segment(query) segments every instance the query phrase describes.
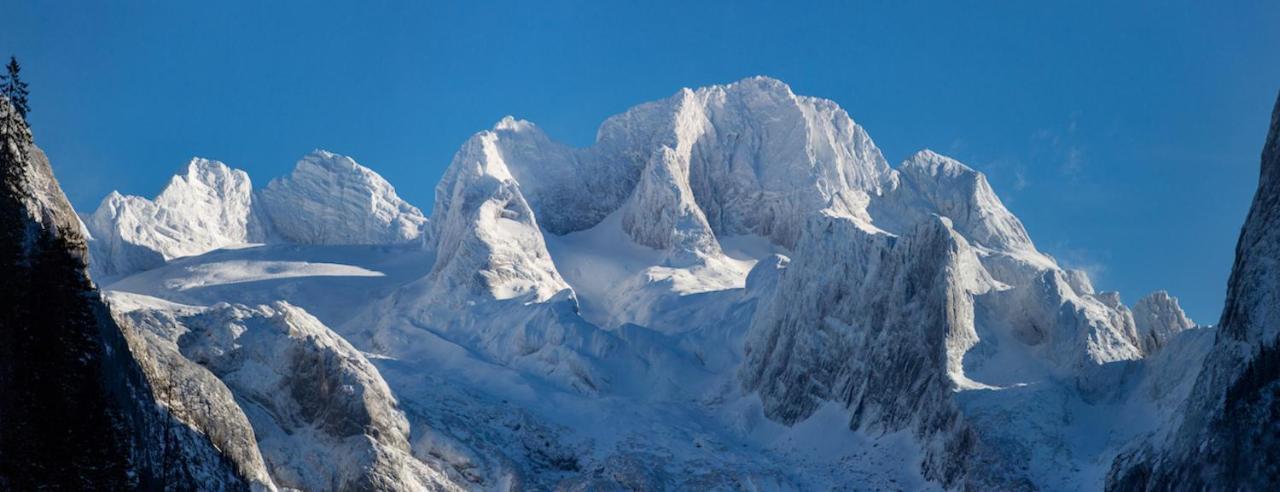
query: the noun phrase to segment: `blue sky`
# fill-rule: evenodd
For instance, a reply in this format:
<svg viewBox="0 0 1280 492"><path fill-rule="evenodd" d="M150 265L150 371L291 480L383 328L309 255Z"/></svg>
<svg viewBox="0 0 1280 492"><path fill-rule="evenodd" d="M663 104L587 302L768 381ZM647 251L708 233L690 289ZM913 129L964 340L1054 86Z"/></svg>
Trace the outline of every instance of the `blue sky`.
<svg viewBox="0 0 1280 492"><path fill-rule="evenodd" d="M1259 153L1280 78L1280 2L998 2L744 2L686 5L682 2L377 2L324 5L258 1L214 8L193 3L0 2L0 55L17 54L33 92L31 122L76 208L87 212L110 190L152 196L190 156L212 157L248 171L259 185L290 170L296 159L315 147L348 154L386 176L409 201L429 210L436 181L462 141L508 114L534 121L563 142L588 145L600 120L638 103L670 95L681 87L723 83L758 74L781 78L798 93L834 99L868 130L892 163L926 147L952 155L987 173L998 193L1029 228L1038 245L1065 263L1092 271L1099 288L1121 291L1127 303L1154 289L1169 289L1199 322L1217 322L1237 236L1256 183Z"/></svg>

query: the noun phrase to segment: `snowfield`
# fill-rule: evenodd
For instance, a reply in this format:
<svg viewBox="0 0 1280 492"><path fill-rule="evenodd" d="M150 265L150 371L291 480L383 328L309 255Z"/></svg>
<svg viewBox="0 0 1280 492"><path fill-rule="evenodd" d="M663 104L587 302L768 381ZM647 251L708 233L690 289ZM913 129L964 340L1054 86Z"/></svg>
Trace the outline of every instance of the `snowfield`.
<svg viewBox="0 0 1280 492"><path fill-rule="evenodd" d="M1171 295L1157 292L1129 308L1116 293L1095 292L1085 273L1063 268L1036 245L980 172L927 149L892 168L866 132L832 101L796 95L781 81L760 77L678 93L605 120L590 148L559 145L530 122L509 118L465 141L440 181L430 217L399 198L388 182L350 158L318 150L302 159L293 173L255 190L244 172L198 158L154 200L112 194L84 223L93 237L91 267L115 314L218 377L247 416L274 486L308 489L632 490L741 490L1102 489L1116 456L1177 420L1216 333L1187 319Z"/></svg>

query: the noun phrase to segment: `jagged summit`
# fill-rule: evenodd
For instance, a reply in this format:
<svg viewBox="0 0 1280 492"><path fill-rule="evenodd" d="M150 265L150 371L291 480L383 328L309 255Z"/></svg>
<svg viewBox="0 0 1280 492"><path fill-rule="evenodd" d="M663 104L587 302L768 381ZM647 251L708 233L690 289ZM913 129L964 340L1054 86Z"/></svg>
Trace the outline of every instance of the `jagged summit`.
<svg viewBox="0 0 1280 492"><path fill-rule="evenodd" d="M890 169L865 132L831 101L794 95L786 85L774 79L757 77L726 85L682 90L667 99L641 105L606 120L599 128L595 145L580 150L554 142L532 123L507 117L494 126L495 146L525 194L544 229L559 235L590 228L618 209L631 197L647 171L655 166L671 167L675 186L689 189L682 200L700 207L708 225L716 234L760 234L783 244L793 244L798 234L793 225L800 212L824 209L833 198L850 203L866 202L856 196L879 192ZM664 239L644 238L646 242L664 244ZM649 201L651 206L681 207Z"/></svg>
<svg viewBox="0 0 1280 492"><path fill-rule="evenodd" d="M534 214L508 167L506 157L499 146L500 136L494 132L484 132L471 138L457 155L436 189L435 216L430 237L431 246L437 253L431 276L434 287L430 294L447 298L490 296L499 300L525 296L543 302L567 287L552 263Z"/></svg>
<svg viewBox="0 0 1280 492"><path fill-rule="evenodd" d="M1004 205L990 186L985 175L956 160L927 149L918 152L906 160L894 171L899 185L887 194L880 207L881 213L872 213L881 221L891 224L905 220L909 222L918 221L921 213L935 213L951 218L962 233L972 241L985 248L1006 252L1034 252L1035 248L1023 225Z"/></svg>
<svg viewBox="0 0 1280 492"><path fill-rule="evenodd" d="M410 242L420 238L426 219L420 210L400 198L390 184L379 175L348 157L321 150L316 150L299 160L291 175L272 180L260 193L262 210L275 234L288 241L307 244L390 244Z"/></svg>
<svg viewBox="0 0 1280 492"><path fill-rule="evenodd" d="M899 170L920 168L923 172L933 175L957 176L963 174L981 174L968 166L956 160L926 148L917 152L905 160Z"/></svg>
<svg viewBox="0 0 1280 492"><path fill-rule="evenodd" d="M219 162L201 158L194 158L184 167L184 172L173 177L154 200L113 192L105 198L94 213L85 218L85 222L94 240L92 245L94 273L99 276L118 275L155 267L170 259L199 254L225 246L262 240L264 234L262 225L253 211L253 190L248 174Z"/></svg>
<svg viewBox="0 0 1280 492"><path fill-rule="evenodd" d="M153 200L112 191L92 214L82 218L91 236L92 266L95 277L114 278L159 266L173 259L203 254L216 249L251 243L284 242L307 244L397 244L420 240L427 219L417 208L402 200L382 177L348 157L317 149L300 160L291 175L271 181L264 190L255 190L248 174L218 161L194 157Z"/></svg>
<svg viewBox="0 0 1280 492"><path fill-rule="evenodd" d="M1160 290L1147 295L1134 304L1133 315L1135 322L1144 350L1149 353L1159 349L1168 343L1170 339L1179 333L1196 327L1196 323L1188 317L1181 308L1177 298L1172 296L1167 291Z"/></svg>

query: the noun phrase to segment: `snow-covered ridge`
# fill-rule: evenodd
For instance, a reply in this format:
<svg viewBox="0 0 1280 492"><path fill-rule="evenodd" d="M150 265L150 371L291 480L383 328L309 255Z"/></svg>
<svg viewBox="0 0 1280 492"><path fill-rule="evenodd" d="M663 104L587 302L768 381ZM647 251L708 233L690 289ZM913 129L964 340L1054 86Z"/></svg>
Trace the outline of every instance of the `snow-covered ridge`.
<svg viewBox="0 0 1280 492"><path fill-rule="evenodd" d="M99 277L116 277L154 268L170 260L235 245L278 241L311 244L390 244L410 242L420 238L426 219L419 210L398 197L393 187L373 171L344 156L318 150L300 160L291 175L274 180L264 189L256 192L247 173L216 161L195 157L154 199L110 193L84 221L92 237L93 272Z"/></svg>
<svg viewBox="0 0 1280 492"><path fill-rule="evenodd" d="M864 130L832 101L795 95L785 83L765 77L757 77L726 85L682 90L669 98L639 106L605 121L599 128L595 145L578 150L553 142L532 123L506 118L494 128L495 144L546 230L558 235L590 228L630 201L645 204L643 221L665 221L651 226L636 218L627 230L643 244L668 245L670 238L657 237L652 230L690 214L691 227L707 227L721 235L757 234L791 248L795 244L803 217L836 202L858 210L868 193L878 193L888 180L889 167ZM688 208L695 203L703 218ZM652 207L672 210L663 214Z"/></svg>

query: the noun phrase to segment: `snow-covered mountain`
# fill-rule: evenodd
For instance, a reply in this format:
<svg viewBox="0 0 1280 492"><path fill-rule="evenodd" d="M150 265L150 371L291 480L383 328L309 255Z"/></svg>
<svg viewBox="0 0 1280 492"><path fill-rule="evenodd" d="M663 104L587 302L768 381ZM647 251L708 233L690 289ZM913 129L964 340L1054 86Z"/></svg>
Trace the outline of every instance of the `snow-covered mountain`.
<svg viewBox="0 0 1280 492"><path fill-rule="evenodd" d="M82 218L92 237L93 270L96 277L113 278L162 266L166 261L202 254L216 249L253 243L280 242L307 244L396 244L419 240L426 219L419 210L398 197L393 187L377 174L349 158L318 149L299 161L291 175L273 180L264 189L255 191L247 173L216 161L193 157L182 174L176 175L154 200L111 192L94 213Z"/></svg>
<svg viewBox="0 0 1280 492"><path fill-rule="evenodd" d="M508 117L464 142L438 184L430 219L398 197L388 182L350 158L318 150L300 160L292 173L254 191L246 174L198 158L154 200L112 194L87 218L95 277L104 282L114 314L156 355L151 379L183 381L205 389L182 393L187 409L212 400L239 429L240 469L271 487L512 490L687 489L1098 489L1108 484L1159 484L1148 458L1186 448L1193 432L1191 415L1214 415L1219 382L1245 374L1274 374L1265 348L1250 360L1244 347L1266 338L1239 327L1241 344L1225 348L1223 332L1191 322L1168 293L1157 291L1128 308L1115 292L1096 292L1086 273L1065 268L1041 250L980 172L928 149L891 168L866 131L833 101L797 95L781 81L759 77L678 93L605 120L593 145L579 149L557 143L532 123ZM1241 300L1231 326L1259 319L1271 294L1263 260L1241 261L1253 282L1232 290ZM1263 415L1258 398L1238 393L1250 415Z"/></svg>
<svg viewBox="0 0 1280 492"><path fill-rule="evenodd" d="M409 242L419 238L426 220L418 209L399 198L393 187L380 176L347 157L317 149L299 161L291 175L271 181L259 194L264 216L268 219L274 233L288 241L307 244L391 244Z"/></svg>
<svg viewBox="0 0 1280 492"><path fill-rule="evenodd" d="M99 275L117 275L154 268L171 259L199 254L223 247L262 240L265 236L261 221L254 212L252 187L248 174L215 161L194 157L181 174L174 176L164 190L152 200L136 196L125 196L114 192L106 197L95 212L83 220L93 237L94 272Z"/></svg>

